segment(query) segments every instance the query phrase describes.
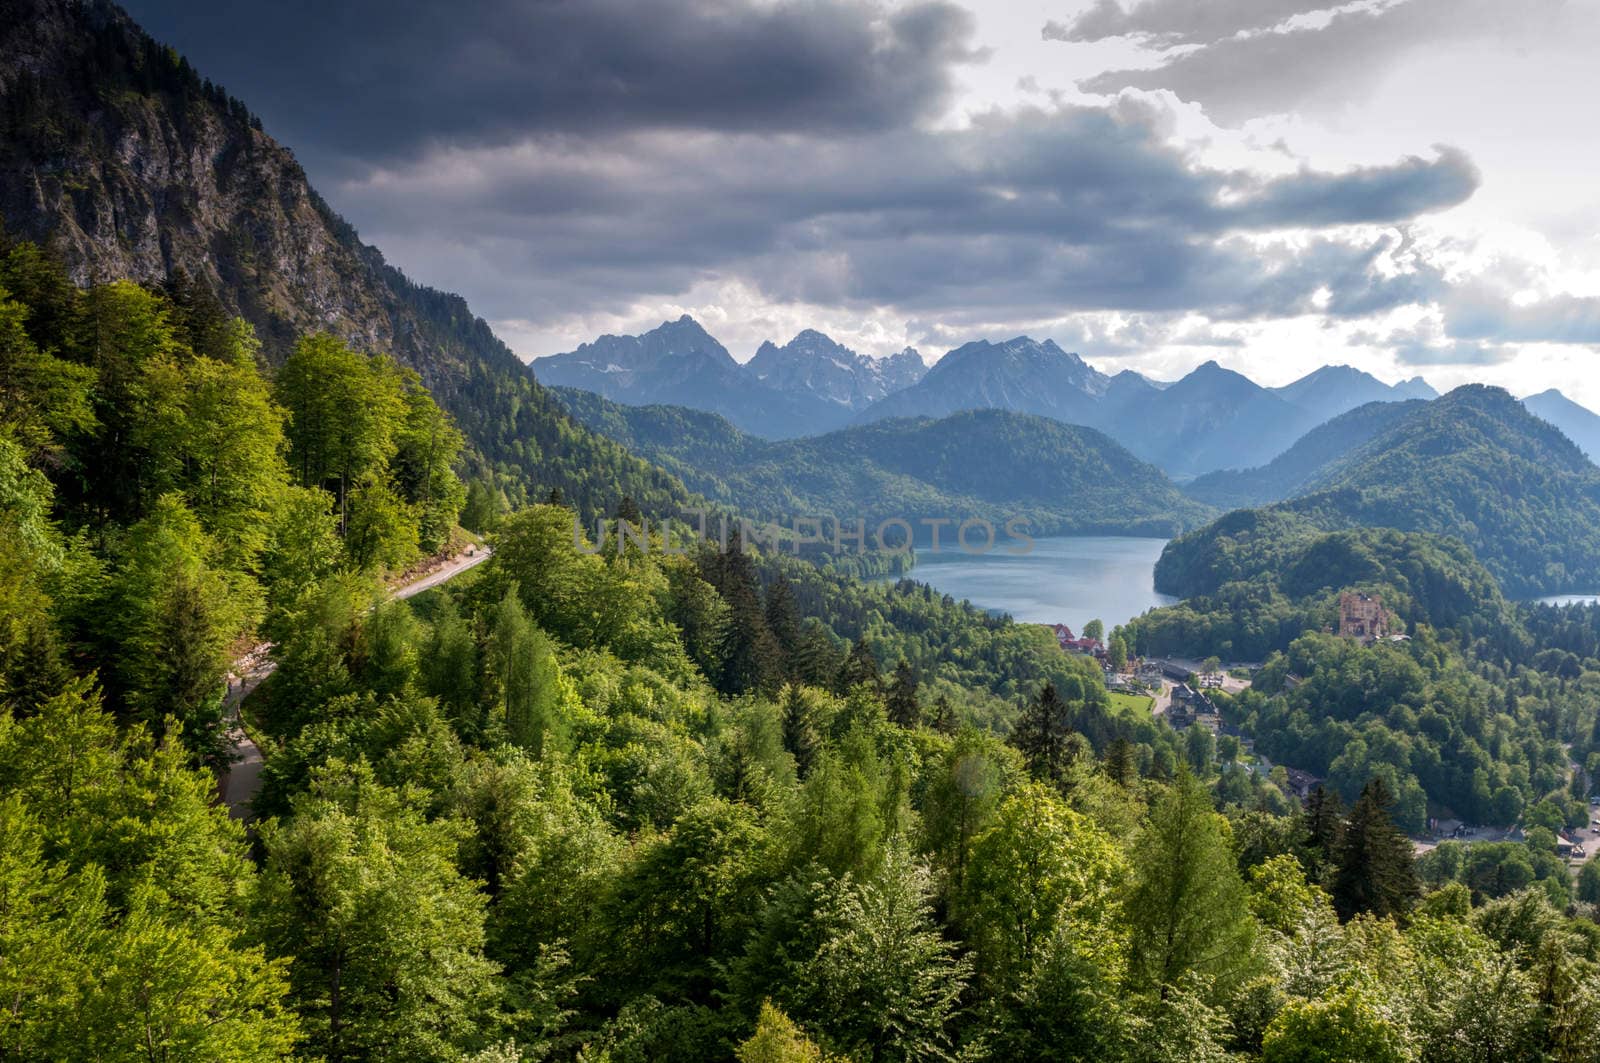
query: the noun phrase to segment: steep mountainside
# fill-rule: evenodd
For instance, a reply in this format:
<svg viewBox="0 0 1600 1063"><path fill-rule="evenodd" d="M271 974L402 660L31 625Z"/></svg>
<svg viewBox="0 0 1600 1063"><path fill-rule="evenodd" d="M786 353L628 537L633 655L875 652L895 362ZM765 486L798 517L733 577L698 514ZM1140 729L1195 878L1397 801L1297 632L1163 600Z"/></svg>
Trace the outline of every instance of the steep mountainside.
<svg viewBox="0 0 1600 1063"><path fill-rule="evenodd" d="M1576 445L1501 389L1470 385L1416 407L1394 425L1304 481L1302 496L1263 511L1322 530L1378 526L1453 536L1465 542L1511 597L1600 588L1600 470L1587 460ZM1185 550L1204 550L1207 538L1228 534L1228 523L1242 518L1232 515L1190 537Z"/></svg>
<svg viewBox="0 0 1600 1063"><path fill-rule="evenodd" d="M1375 401L1346 412L1311 430L1267 465L1252 469L1218 471L1201 476L1183 487L1187 495L1222 509L1263 505L1291 498L1300 492L1305 485L1345 459L1370 440L1416 412L1423 403L1421 399L1403 402Z"/></svg>
<svg viewBox="0 0 1600 1063"><path fill-rule="evenodd" d="M577 419L680 475L695 491L767 520L828 512L849 521L862 517L870 526L894 516L905 520L985 518L999 526L1015 515L1030 520L1033 534L1082 532L1170 535L1203 522L1212 511L1186 498L1159 472L1096 431L1030 415L995 410L962 412L942 419L893 419L809 438L775 442L745 434L715 414L679 407L622 405L585 391L560 391Z"/></svg>
<svg viewBox="0 0 1600 1063"><path fill-rule="evenodd" d="M591 391L622 403L683 405L719 413L744 430L772 439L824 432L840 425L848 417L849 408L806 391L782 391L768 385L734 360L727 350L688 315L637 336L605 335L570 352L537 359L534 368L545 384Z"/></svg>
<svg viewBox="0 0 1600 1063"><path fill-rule="evenodd" d="M1523 405L1537 416L1558 428L1582 450L1592 461L1600 463L1600 416L1567 398L1558 390L1552 389L1523 399Z"/></svg>
<svg viewBox="0 0 1600 1063"><path fill-rule="evenodd" d="M269 362L280 362L298 334L330 330L363 350L384 351L416 370L469 436L469 472L494 477L514 498L558 487L585 511L608 510L626 492L648 508L678 508L686 494L671 478L572 423L516 357L459 297L413 284L356 235L313 190L291 152L268 136L244 106L139 30L120 9L102 0L0 0L0 211L9 232L49 245L79 283L123 278L159 285L182 273L255 325Z"/></svg>
<svg viewBox="0 0 1600 1063"><path fill-rule="evenodd" d="M852 410L860 410L885 396L916 384L925 374L928 367L912 347L882 359L865 357L813 329L805 329L781 348L770 341L763 343L744 370L768 386L786 393L818 397Z"/></svg>
<svg viewBox="0 0 1600 1063"><path fill-rule="evenodd" d="M1095 424L1098 397L1104 395L1109 379L1049 339L1041 343L1025 336L998 343L979 340L951 351L930 368L918 384L891 395L865 409L856 420L859 425L894 417L942 417L958 411L989 408L1036 414L1072 424Z"/></svg>

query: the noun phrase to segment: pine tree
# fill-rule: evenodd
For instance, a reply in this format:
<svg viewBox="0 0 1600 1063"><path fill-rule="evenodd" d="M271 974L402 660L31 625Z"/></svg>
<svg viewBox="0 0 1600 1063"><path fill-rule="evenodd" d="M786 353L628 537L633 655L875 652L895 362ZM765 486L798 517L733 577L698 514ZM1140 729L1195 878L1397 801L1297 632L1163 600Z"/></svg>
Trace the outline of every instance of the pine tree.
<svg viewBox="0 0 1600 1063"><path fill-rule="evenodd" d="M780 574L767 586L765 597L765 616L767 624L783 656L785 673L793 679L795 671L795 662L801 639L800 623L793 599L792 586L784 576Z"/></svg>
<svg viewBox="0 0 1600 1063"><path fill-rule="evenodd" d="M1374 777L1363 789L1345 825L1337 850L1337 864L1331 891L1336 909L1344 920L1366 911L1381 917L1406 914L1421 891L1414 869L1414 855L1410 841L1395 825L1389 815L1392 799L1382 777Z"/></svg>
<svg viewBox="0 0 1600 1063"><path fill-rule="evenodd" d="M1132 745L1126 738L1119 736L1111 742L1107 748L1104 759L1104 769L1107 776L1120 785L1127 786L1137 778L1137 766Z"/></svg>
<svg viewBox="0 0 1600 1063"><path fill-rule="evenodd" d="M1307 796L1300 819L1301 832L1305 840L1302 859L1306 866L1308 880L1315 882L1322 882L1333 865L1343 824L1343 805L1336 791L1328 791L1319 784Z"/></svg>
<svg viewBox="0 0 1600 1063"><path fill-rule="evenodd" d="M624 494L619 502L614 513L615 519L626 522L634 528L642 528L644 518L639 506L631 496Z"/></svg>
<svg viewBox="0 0 1600 1063"><path fill-rule="evenodd" d="M717 688L726 694L746 693L753 690L772 691L781 683L783 655L767 623L754 564L744 551L739 533L735 532L725 553L710 553L702 566L704 576L717 590L729 607L729 623L724 631Z"/></svg>
<svg viewBox="0 0 1600 1063"><path fill-rule="evenodd" d="M954 735L959 730L959 720L948 695L941 692L935 700L932 718L932 727L941 734Z"/></svg>
<svg viewBox="0 0 1600 1063"><path fill-rule="evenodd" d="M881 690L881 679L877 659L864 635L853 644L840 671L837 686L839 694L847 693L857 685L865 684L875 690Z"/></svg>
<svg viewBox="0 0 1600 1063"><path fill-rule="evenodd" d="M918 697L918 682L909 664L903 657L897 664L886 698L886 708L888 720L903 728L913 728L921 724L922 710Z"/></svg>
<svg viewBox="0 0 1600 1063"><path fill-rule="evenodd" d="M1061 698L1052 682L1047 681L1036 698L1027 706L1018 720L1012 735L1012 744L1021 751L1030 773L1037 779L1058 784L1070 763L1072 729L1069 722L1070 708Z"/></svg>
<svg viewBox="0 0 1600 1063"><path fill-rule="evenodd" d="M783 746L794 757L799 775L803 779L809 771L819 744L819 738L812 722L810 709L799 687L791 684L787 689L782 710Z"/></svg>

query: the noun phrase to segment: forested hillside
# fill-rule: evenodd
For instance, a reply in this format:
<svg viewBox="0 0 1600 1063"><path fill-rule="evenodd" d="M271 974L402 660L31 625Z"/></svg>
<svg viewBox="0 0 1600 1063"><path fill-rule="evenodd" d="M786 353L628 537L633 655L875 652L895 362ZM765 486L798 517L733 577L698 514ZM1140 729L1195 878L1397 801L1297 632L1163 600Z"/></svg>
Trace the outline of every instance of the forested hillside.
<svg viewBox="0 0 1600 1063"><path fill-rule="evenodd" d="M1143 463L1102 433L1043 417L995 409L969 411L944 417L888 420L808 438L775 442L745 434L715 414L673 406L622 406L589 392L556 389L576 419L681 477L695 491L755 517L791 521L795 515L833 514L849 522L862 517L870 528L891 517L910 522L927 541L926 519L950 521L943 540L953 543L958 523L969 518L986 519L999 530L1015 517L1026 521L1029 534L1115 534L1168 536L1199 525L1211 511L1187 498L1155 467Z"/></svg>
<svg viewBox="0 0 1600 1063"><path fill-rule="evenodd" d="M193 292L252 323L267 364L281 364L303 334L326 331L361 351L381 351L417 373L465 433L467 474L513 501L544 497L554 487L589 517L611 512L625 495L650 512L676 512L687 500L680 483L570 421L523 364L457 296L416 285L391 266L321 199L290 152L267 135L245 106L132 24L120 8L104 0L7 0L0 8L0 221L11 233L46 245L63 260L75 284L124 279Z"/></svg>
<svg viewBox="0 0 1600 1063"><path fill-rule="evenodd" d="M1461 538L1509 596L1522 597L1600 587L1600 470L1554 427L1534 416L1501 388L1464 386L1433 402L1406 406L1408 412L1358 446L1346 450L1339 434L1314 433L1280 462L1258 471L1257 483L1298 480L1295 497L1266 509L1275 523L1299 521L1323 530L1379 526ZM1193 551L1207 538L1231 536L1232 516L1172 549ZM1389 411L1367 407L1351 413L1350 433L1389 419ZM1158 588L1184 594L1190 585L1176 578L1181 565L1158 568ZM1235 477L1210 480L1226 494Z"/></svg>

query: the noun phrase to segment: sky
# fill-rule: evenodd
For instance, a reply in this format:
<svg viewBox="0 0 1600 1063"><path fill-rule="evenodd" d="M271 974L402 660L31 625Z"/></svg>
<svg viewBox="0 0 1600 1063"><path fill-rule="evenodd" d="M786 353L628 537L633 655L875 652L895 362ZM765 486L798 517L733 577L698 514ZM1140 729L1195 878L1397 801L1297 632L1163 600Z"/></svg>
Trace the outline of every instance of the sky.
<svg viewBox="0 0 1600 1063"><path fill-rule="evenodd" d="M1600 19L1594 0L898 0L478 0L474 3L126 0L131 15L261 114L267 130L294 150L323 196L413 279L464 295L517 353L532 359L691 313L740 360L809 326L869 355L915 346L929 361L971 338L1050 337L1109 373L1129 368L1170 380L1211 359L1272 386L1326 364L1353 364L1390 381L1421 375L1441 389L1479 380L1525 395L1551 387L1600 410Z"/></svg>

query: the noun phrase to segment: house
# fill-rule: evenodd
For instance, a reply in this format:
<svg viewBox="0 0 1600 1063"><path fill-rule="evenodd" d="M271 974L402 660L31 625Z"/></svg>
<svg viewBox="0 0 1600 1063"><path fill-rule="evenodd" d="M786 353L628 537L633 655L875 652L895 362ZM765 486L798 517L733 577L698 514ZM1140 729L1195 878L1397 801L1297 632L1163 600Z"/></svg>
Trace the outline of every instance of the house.
<svg viewBox="0 0 1600 1063"><path fill-rule="evenodd" d="M1389 614L1384 610L1380 597L1349 591L1345 591L1339 596L1339 624L1338 633L1340 637L1358 640L1369 644L1387 636L1390 628Z"/></svg>
<svg viewBox="0 0 1600 1063"><path fill-rule="evenodd" d="M1057 623L1047 625L1056 638L1061 648L1066 649L1069 643L1076 641L1076 637L1071 628L1064 624Z"/></svg>
<svg viewBox="0 0 1600 1063"><path fill-rule="evenodd" d="M1180 683L1173 688L1167 714L1168 721L1174 728L1183 729L1197 725L1202 726L1216 734L1221 730L1221 712L1209 697L1185 684Z"/></svg>
<svg viewBox="0 0 1600 1063"><path fill-rule="evenodd" d="M1300 799L1304 800L1309 797L1313 790L1324 782L1321 778L1300 769L1286 767L1285 771L1291 788Z"/></svg>

